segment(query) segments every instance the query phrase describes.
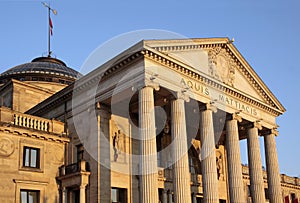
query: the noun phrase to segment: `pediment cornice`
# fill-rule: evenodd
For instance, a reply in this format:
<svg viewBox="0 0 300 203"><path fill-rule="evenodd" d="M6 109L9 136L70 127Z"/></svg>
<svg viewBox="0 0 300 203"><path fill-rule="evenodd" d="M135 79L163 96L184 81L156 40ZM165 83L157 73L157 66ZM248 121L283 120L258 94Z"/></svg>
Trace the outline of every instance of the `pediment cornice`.
<svg viewBox="0 0 300 203"><path fill-rule="evenodd" d="M161 43L156 42L148 41L147 48L150 52L151 51L160 56L154 56L155 60L163 58L160 63L167 65L177 63L174 68L178 71L185 73L193 77L199 73L192 73L194 68L190 67L186 64L181 63L168 55L168 52L202 50L206 50L209 54L209 56L211 52L222 52L222 54L226 54L227 59L230 63L230 67L233 67L243 74L243 75L251 85L263 99L264 102L258 101L257 102L255 98L251 98L251 96L241 92L236 88L229 88L234 86L230 79L226 82L221 82L221 86L224 86L226 92L231 93L234 95L244 95L241 97L246 97L248 101L251 104L260 103L260 105L267 106L274 111L275 115L279 115L286 111L282 104L278 100L261 79L256 73L250 65L228 38L205 38L203 39L175 40L166 41L162 40L163 41L157 40ZM202 75L194 79L198 79L205 81L211 80L210 78L206 78L205 75ZM165 61L167 59L174 63ZM183 67L179 68L177 67L178 65ZM254 103L250 100L256 101ZM158 44L164 44L163 46ZM231 69L230 71L235 71ZM168 46L168 42L170 42ZM151 53L149 56L151 57Z"/></svg>
<svg viewBox="0 0 300 203"><path fill-rule="evenodd" d="M192 67L188 67L188 65L181 62L173 58L163 54L158 51L162 49L152 49L151 48L143 50L144 57L157 62L174 70L184 75L200 82L210 87L216 88L225 93L250 105L256 106L258 108L268 112L275 116L281 115L285 111L277 107L274 103L267 103L262 102L255 98L245 94L237 89L233 88L232 87L212 78L205 74L201 74L199 71L194 71ZM222 44L218 45L213 45L205 44L204 48L223 46ZM191 46L200 50L201 46ZM265 97L268 98L268 95L261 90L262 93L264 93ZM180 49L178 46L174 49L181 50L184 48ZM252 77L251 82L256 83ZM245 70L245 74L250 77L250 74L247 74ZM187 46L183 46L186 48L192 48ZM163 49L165 50L166 50L165 46ZM271 101L269 98L267 101Z"/></svg>

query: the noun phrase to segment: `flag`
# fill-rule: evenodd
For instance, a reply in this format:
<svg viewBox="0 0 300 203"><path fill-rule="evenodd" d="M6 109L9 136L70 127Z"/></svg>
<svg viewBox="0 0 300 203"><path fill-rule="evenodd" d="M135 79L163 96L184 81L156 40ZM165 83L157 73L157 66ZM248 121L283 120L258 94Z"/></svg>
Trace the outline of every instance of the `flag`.
<svg viewBox="0 0 300 203"><path fill-rule="evenodd" d="M295 200L294 198L294 203L298 203L298 198L296 198Z"/></svg>
<svg viewBox="0 0 300 203"><path fill-rule="evenodd" d="M289 196L285 196L285 203L289 203Z"/></svg>
<svg viewBox="0 0 300 203"><path fill-rule="evenodd" d="M53 30L52 32L53 26L52 21L50 17L49 18L49 27L50 29L49 30L52 37L53 34Z"/></svg>

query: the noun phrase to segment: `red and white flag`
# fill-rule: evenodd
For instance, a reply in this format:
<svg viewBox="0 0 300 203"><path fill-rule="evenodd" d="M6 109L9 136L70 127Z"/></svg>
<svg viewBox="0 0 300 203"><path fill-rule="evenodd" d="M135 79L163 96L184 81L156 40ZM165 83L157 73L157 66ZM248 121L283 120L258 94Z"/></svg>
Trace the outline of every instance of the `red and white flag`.
<svg viewBox="0 0 300 203"><path fill-rule="evenodd" d="M52 32L53 26L52 21L50 17L49 18L49 27L50 29L49 30L52 37L53 34L53 30Z"/></svg>

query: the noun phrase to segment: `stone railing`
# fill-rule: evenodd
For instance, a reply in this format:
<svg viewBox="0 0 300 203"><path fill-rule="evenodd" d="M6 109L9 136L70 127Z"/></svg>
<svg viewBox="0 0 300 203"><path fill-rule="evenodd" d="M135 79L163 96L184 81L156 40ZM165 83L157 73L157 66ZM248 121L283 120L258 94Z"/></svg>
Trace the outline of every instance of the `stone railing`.
<svg viewBox="0 0 300 203"><path fill-rule="evenodd" d="M291 177L284 174L279 175L281 176L281 183L291 184L293 185L300 186L300 178L296 177ZM249 175L249 167L245 165L242 165L242 173L245 175ZM267 179L267 174L266 170L263 169L263 178L266 179Z"/></svg>
<svg viewBox="0 0 300 203"><path fill-rule="evenodd" d="M297 177L291 177L284 174L281 174L281 182L284 183L290 184L298 186L300 186L300 179Z"/></svg>
<svg viewBox="0 0 300 203"><path fill-rule="evenodd" d="M17 113L14 113L14 119L13 124L17 126L20 126L34 129L48 132L50 124L51 121L38 118L26 115L22 115Z"/></svg>
<svg viewBox="0 0 300 203"><path fill-rule="evenodd" d="M46 119L43 118L17 112L5 107L0 107L0 122L3 123L11 124L15 126L23 127L32 129L42 131L58 134L63 134L64 130L64 124L61 122L57 121L53 119L52 120Z"/></svg>
<svg viewBox="0 0 300 203"><path fill-rule="evenodd" d="M242 174L245 175L249 175L249 167L246 165L242 165ZM263 173L263 178L266 179L267 179L267 173L265 169L263 168L262 167Z"/></svg>
<svg viewBox="0 0 300 203"><path fill-rule="evenodd" d="M163 168L159 168L158 171L158 177L159 181L167 181L172 182L173 180L173 173L172 169L168 168L164 169ZM202 180L202 176L197 174L191 173L190 174L190 179L192 184L197 185L201 185Z"/></svg>

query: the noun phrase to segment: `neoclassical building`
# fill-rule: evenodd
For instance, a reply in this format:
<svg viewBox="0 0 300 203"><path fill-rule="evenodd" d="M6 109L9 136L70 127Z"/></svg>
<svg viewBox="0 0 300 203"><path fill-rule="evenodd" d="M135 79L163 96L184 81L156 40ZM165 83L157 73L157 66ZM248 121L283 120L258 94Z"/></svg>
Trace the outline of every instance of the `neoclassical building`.
<svg viewBox="0 0 300 203"><path fill-rule="evenodd" d="M0 110L0 175L1 179L0 186L0 200L6 202L43 202L82 203L88 202L153 203L188 203L247 202L262 203L297 202L300 195L300 179L279 174L276 145L277 127L276 118L285 112L285 109L228 38L207 38L203 39L159 40L144 40L129 48L86 75L81 77L60 60L51 58L38 58L27 64L15 67L0 75L1 86L0 91L2 106ZM240 140L247 140L248 165L241 164ZM266 162L266 168L262 166L259 137L263 137Z"/></svg>

